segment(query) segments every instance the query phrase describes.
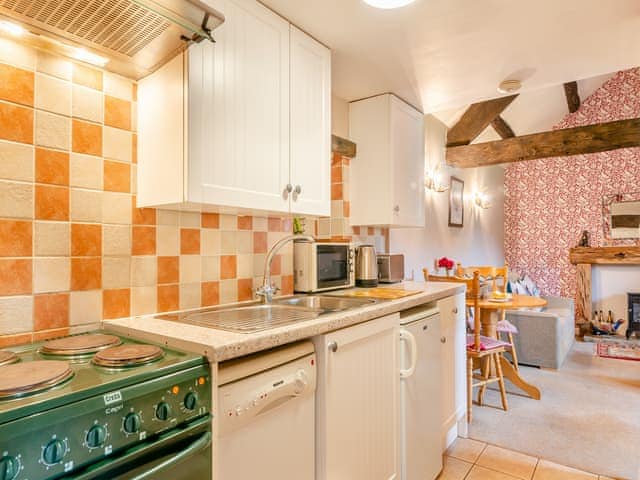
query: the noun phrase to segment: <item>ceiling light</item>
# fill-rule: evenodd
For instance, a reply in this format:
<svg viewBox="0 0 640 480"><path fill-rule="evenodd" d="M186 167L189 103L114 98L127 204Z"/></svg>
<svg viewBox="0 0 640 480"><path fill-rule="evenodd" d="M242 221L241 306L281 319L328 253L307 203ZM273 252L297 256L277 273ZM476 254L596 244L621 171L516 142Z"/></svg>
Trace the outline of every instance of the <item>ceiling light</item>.
<svg viewBox="0 0 640 480"><path fill-rule="evenodd" d="M522 85L520 80L514 79L508 79L503 81L499 84L497 89L499 93L505 93L503 94L512 93L519 91Z"/></svg>
<svg viewBox="0 0 640 480"><path fill-rule="evenodd" d="M17 24L11 22L5 21L0 21L0 30L11 35L15 36L19 36L23 35L26 31L23 27Z"/></svg>
<svg viewBox="0 0 640 480"><path fill-rule="evenodd" d="M409 4L414 2L416 0L362 0L366 3L371 6L382 9L391 9L403 7Z"/></svg>
<svg viewBox="0 0 640 480"><path fill-rule="evenodd" d="M79 60L99 66L105 66L109 61L109 59L90 52L83 48L76 48L74 53L74 57Z"/></svg>

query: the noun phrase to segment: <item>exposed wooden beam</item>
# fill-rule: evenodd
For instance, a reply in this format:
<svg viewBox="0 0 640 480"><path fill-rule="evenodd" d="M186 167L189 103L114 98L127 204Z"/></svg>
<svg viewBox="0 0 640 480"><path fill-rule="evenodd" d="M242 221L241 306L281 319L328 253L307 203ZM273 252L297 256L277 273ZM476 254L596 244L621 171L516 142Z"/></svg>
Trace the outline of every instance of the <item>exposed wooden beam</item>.
<svg viewBox="0 0 640 480"><path fill-rule="evenodd" d="M573 113L579 109L581 102L579 95L577 81L571 81L573 82L564 83L564 89L568 107L570 113Z"/></svg>
<svg viewBox="0 0 640 480"><path fill-rule="evenodd" d="M332 149L332 153L336 153L344 156L352 158L356 156L356 151L357 151L355 143L341 137L334 135L331 136L332 143L331 147Z"/></svg>
<svg viewBox="0 0 640 480"><path fill-rule="evenodd" d="M499 136L504 139L509 138L515 137L515 133L509 125L503 118L503 117L499 115L490 123Z"/></svg>
<svg viewBox="0 0 640 480"><path fill-rule="evenodd" d="M471 104L457 123L449 129L447 136L447 146L451 146L468 145L472 141L499 115L503 112L506 107L518 96L517 94Z"/></svg>
<svg viewBox="0 0 640 480"><path fill-rule="evenodd" d="M585 126L557 130L505 139L497 141L447 148L447 164L461 168L467 168L491 165L543 158L593 153L640 146L640 118L635 118Z"/></svg>

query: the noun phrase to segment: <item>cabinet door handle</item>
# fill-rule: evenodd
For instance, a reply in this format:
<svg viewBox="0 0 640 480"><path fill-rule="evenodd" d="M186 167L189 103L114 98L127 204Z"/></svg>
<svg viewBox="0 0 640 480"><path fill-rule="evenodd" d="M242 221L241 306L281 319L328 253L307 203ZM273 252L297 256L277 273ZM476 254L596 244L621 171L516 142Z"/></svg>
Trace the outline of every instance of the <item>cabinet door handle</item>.
<svg viewBox="0 0 640 480"><path fill-rule="evenodd" d="M395 210L393 211L397 213L401 210L400 209L399 205L396 205L393 210Z"/></svg>
<svg viewBox="0 0 640 480"><path fill-rule="evenodd" d="M300 193L301 195L302 189L300 185L296 185L294 190L294 194L295 193L299 195Z"/></svg>
<svg viewBox="0 0 640 480"><path fill-rule="evenodd" d="M415 338L413 334L406 330L401 330L400 335L400 340L408 343L409 347L409 351L411 359L411 365L406 369L400 369L400 378L407 378L414 374L417 363L417 343Z"/></svg>
<svg viewBox="0 0 640 480"><path fill-rule="evenodd" d="M441 337L440 342L441 340L441 343L445 344L447 340L445 336Z"/></svg>
<svg viewBox="0 0 640 480"><path fill-rule="evenodd" d="M455 308L453 308L452 312L454 313L452 314L456 314L458 313L458 309L456 306Z"/></svg>
<svg viewBox="0 0 640 480"><path fill-rule="evenodd" d="M328 344L328 349L332 352L336 353L338 349L338 345L337 342L333 341Z"/></svg>
<svg viewBox="0 0 640 480"><path fill-rule="evenodd" d="M287 184L285 188L285 189L287 193L291 193L293 190L293 186L291 184Z"/></svg>

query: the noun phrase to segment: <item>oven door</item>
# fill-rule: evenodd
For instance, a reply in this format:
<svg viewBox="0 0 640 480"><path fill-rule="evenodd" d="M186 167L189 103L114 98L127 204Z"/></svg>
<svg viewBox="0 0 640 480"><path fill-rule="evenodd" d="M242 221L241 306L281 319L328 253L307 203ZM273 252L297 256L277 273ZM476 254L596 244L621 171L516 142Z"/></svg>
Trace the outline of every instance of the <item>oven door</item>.
<svg viewBox="0 0 640 480"><path fill-rule="evenodd" d="M317 277L317 290L321 290L351 286L352 255L350 246L342 244L324 244L318 243L316 247Z"/></svg>
<svg viewBox="0 0 640 480"><path fill-rule="evenodd" d="M196 479L208 480L212 478L212 449L211 418L207 416L183 427L174 429L168 432L90 466L85 470L63 478L77 480L192 480Z"/></svg>

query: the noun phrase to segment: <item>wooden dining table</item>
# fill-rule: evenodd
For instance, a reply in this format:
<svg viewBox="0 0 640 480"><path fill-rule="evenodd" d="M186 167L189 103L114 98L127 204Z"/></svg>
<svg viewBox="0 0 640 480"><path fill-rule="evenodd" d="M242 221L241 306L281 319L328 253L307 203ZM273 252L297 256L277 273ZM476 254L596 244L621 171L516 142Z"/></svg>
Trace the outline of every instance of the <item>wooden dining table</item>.
<svg viewBox="0 0 640 480"><path fill-rule="evenodd" d="M481 330L482 335L493 338L497 338L497 328L498 322L501 317L500 313L504 310L515 310L529 308L543 307L547 305L547 301L542 298L533 296L513 294L505 301L498 301L492 298L480 299L478 305L480 310ZM541 392L537 387L525 381L520 375L519 371L501 354L500 361L503 372L503 376L508 379L517 387L526 393L532 398L538 400L541 398ZM474 306L474 299L466 299L466 306Z"/></svg>

